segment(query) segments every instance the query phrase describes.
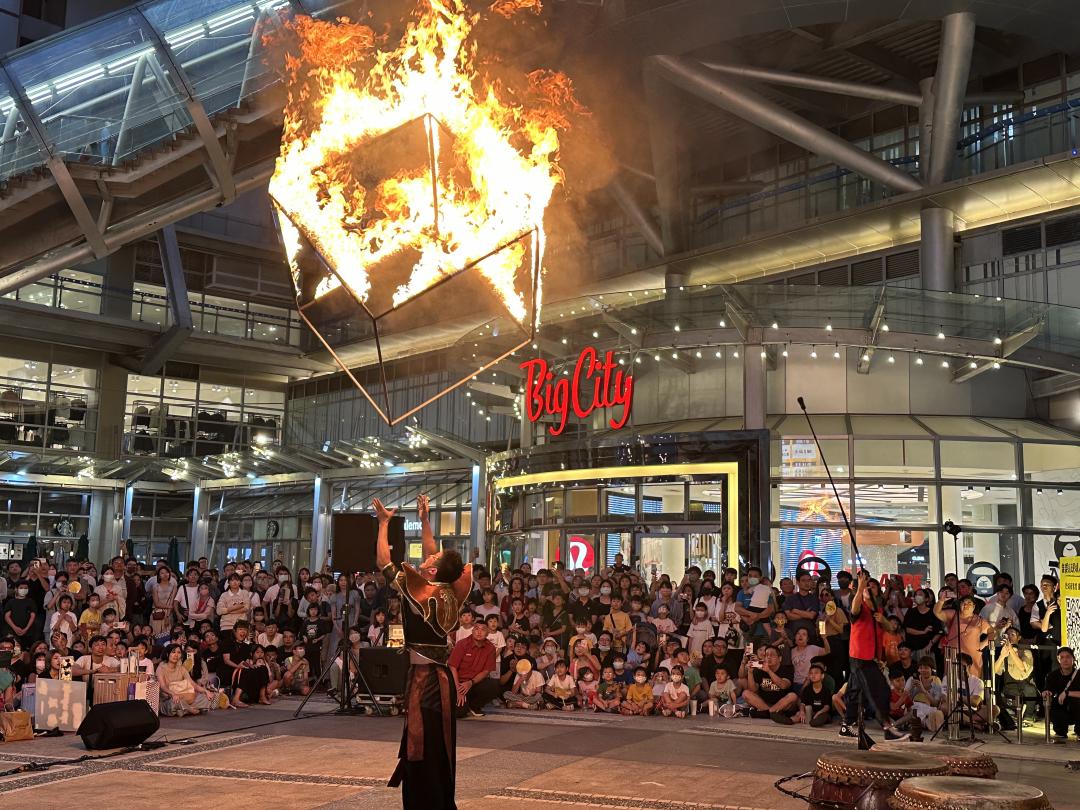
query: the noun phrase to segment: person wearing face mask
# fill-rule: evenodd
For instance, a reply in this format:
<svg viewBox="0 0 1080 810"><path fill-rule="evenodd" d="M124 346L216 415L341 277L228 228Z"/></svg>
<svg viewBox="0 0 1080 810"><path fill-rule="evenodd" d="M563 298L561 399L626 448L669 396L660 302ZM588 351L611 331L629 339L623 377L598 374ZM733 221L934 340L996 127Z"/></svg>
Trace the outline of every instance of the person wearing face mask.
<svg viewBox="0 0 1080 810"><path fill-rule="evenodd" d="M906 612L903 622L906 640L913 650L913 657L917 661L924 655L929 653L935 637L939 635L942 629L941 621L935 616L931 606L932 592L926 588L916 591L913 598L914 606Z"/></svg>
<svg viewBox="0 0 1080 810"><path fill-rule="evenodd" d="M762 570L754 565L747 569L746 585L737 593L737 602L733 610L739 617L745 633L756 640L762 640L766 634L765 625L778 608L772 589L761 581Z"/></svg>
<svg viewBox="0 0 1080 810"><path fill-rule="evenodd" d="M14 591L15 595L7 600L4 605L4 621L7 629L25 650L37 640L37 619L39 614L36 604L29 594L29 584L26 580L20 579L15 584Z"/></svg>
<svg viewBox="0 0 1080 810"><path fill-rule="evenodd" d="M576 625L585 625L591 628L596 623L599 612L597 605L591 596L591 590L587 583L582 582L576 587L574 600L568 605L567 610L571 620Z"/></svg>
<svg viewBox="0 0 1080 810"><path fill-rule="evenodd" d="M598 686L597 674L590 668L585 668L580 673L577 683L580 708L585 711L597 711L595 703Z"/></svg>
<svg viewBox="0 0 1080 810"><path fill-rule="evenodd" d="M653 690L651 685L648 681L648 674L645 667L638 667L633 673L633 681L626 690L626 695L620 707L620 714L628 716L646 716L652 713L654 706Z"/></svg>
<svg viewBox="0 0 1080 810"><path fill-rule="evenodd" d="M127 614L127 586L122 582L117 581L115 572L110 568L106 568L101 575L101 583L93 590L101 600L101 609L116 608L116 617L122 621Z"/></svg>
<svg viewBox="0 0 1080 810"><path fill-rule="evenodd" d="M685 718L690 699L690 691L684 680L684 671L682 666L674 665L671 670L670 679L659 699L657 706L658 711L663 715L669 717L673 715L678 718Z"/></svg>
<svg viewBox="0 0 1080 810"><path fill-rule="evenodd" d="M612 595L609 612L603 617L602 626L603 632L610 633L615 651L626 653L633 625L630 616L623 609L623 598L619 595ZM602 585L601 594L605 590Z"/></svg>

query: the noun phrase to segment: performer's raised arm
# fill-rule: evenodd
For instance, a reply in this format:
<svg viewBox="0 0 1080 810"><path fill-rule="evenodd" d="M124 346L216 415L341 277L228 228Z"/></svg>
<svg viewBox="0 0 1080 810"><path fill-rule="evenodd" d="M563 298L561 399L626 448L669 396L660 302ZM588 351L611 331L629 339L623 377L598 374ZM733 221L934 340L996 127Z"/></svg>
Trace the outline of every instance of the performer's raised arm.
<svg viewBox="0 0 1080 810"><path fill-rule="evenodd" d="M422 540L422 555L423 559L427 559L438 553L439 550L437 542L430 524L430 507L428 495L423 494L417 495L417 506L418 518L421 524Z"/></svg>
<svg viewBox="0 0 1080 810"><path fill-rule="evenodd" d="M395 513L397 509L387 509L377 497L373 502L373 508L379 523L377 540L376 559L378 567L381 570L392 563L388 534L389 521Z"/></svg>

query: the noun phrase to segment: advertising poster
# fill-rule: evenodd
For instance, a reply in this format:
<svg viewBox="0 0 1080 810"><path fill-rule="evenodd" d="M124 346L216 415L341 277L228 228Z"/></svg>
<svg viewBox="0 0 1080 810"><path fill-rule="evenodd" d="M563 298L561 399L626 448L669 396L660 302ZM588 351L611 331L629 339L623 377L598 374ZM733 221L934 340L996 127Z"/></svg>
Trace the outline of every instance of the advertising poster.
<svg viewBox="0 0 1080 810"><path fill-rule="evenodd" d="M1080 641L1080 557L1076 556L1060 557L1060 584L1059 601L1062 602L1065 615L1062 625L1062 646L1069 646Z"/></svg>

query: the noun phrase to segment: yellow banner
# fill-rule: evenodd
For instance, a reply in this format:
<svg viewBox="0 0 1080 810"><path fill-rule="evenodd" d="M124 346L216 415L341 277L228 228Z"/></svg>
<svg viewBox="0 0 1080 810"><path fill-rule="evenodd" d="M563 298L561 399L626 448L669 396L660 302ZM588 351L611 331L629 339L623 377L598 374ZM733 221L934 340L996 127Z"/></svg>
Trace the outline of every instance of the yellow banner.
<svg viewBox="0 0 1080 810"><path fill-rule="evenodd" d="M1080 556L1060 557L1060 581L1059 608L1065 612L1062 620L1062 645L1071 646L1075 643L1080 643Z"/></svg>

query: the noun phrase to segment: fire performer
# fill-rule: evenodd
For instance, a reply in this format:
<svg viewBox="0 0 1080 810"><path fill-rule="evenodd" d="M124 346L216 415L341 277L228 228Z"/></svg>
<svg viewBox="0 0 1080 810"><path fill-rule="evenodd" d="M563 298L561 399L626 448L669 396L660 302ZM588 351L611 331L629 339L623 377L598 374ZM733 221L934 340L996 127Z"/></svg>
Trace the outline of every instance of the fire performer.
<svg viewBox="0 0 1080 810"><path fill-rule="evenodd" d="M392 563L388 537L389 523L396 510L387 508L377 498L372 503L378 520L377 561L387 580L402 595L405 643L410 659L405 696L406 714L397 767L389 783L390 787L402 786L402 807L429 810L455 810L456 734L456 706L462 699L449 667L447 638L457 627L459 610L471 587L471 565L465 565L459 553L453 549L440 551L429 522L429 502L426 495L417 498L418 515L422 528L423 561L418 570L407 563Z"/></svg>

